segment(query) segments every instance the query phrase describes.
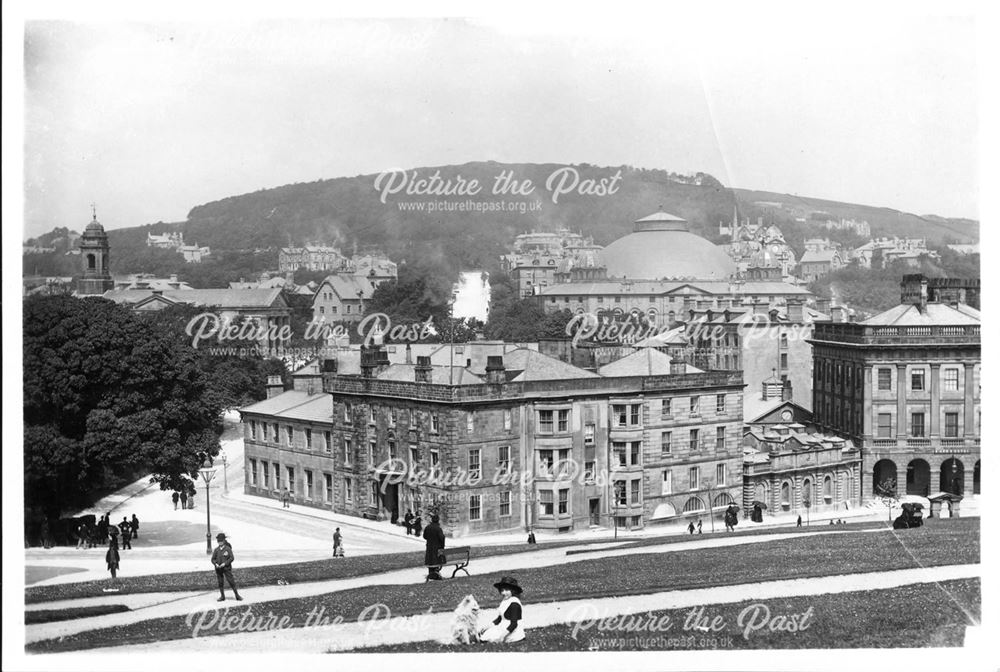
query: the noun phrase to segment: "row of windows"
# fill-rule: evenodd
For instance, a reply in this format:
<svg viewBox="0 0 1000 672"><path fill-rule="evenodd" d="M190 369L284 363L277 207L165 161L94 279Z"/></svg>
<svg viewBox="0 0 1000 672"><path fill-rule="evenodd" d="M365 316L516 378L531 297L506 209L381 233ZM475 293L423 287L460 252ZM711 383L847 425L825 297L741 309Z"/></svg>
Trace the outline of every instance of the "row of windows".
<svg viewBox="0 0 1000 672"><path fill-rule="evenodd" d="M941 379L943 392L959 392L959 369L954 367L941 368ZM910 369L910 391L924 391L928 390L926 369ZM891 391L894 368L878 368L877 373L877 390L882 391Z"/></svg>
<svg viewBox="0 0 1000 672"><path fill-rule="evenodd" d="M691 396L687 401L686 407L678 408L683 402L679 399L666 398L661 400L661 420L672 420L676 414L682 414L686 411L689 417L701 416L702 408L701 396ZM632 427L641 425L641 404L633 404L629 405L612 405L612 419L614 427ZM727 394L716 394L714 401L715 414L725 414L727 406Z"/></svg>
<svg viewBox="0 0 1000 672"><path fill-rule="evenodd" d="M909 437L926 437L926 430L925 413L921 412L910 413ZM893 434L892 413L880 413L877 417L877 426L876 437L881 438L892 438ZM957 438L959 434L959 412L945 412L944 417L944 438Z"/></svg>
<svg viewBox="0 0 1000 672"><path fill-rule="evenodd" d="M401 423L398 409L390 407L381 411L381 415L385 418L388 426L395 427L401 424L408 429L414 421L418 421L419 412L411 411L404 415ZM438 414L430 412L429 417L430 433L440 433L440 419ZM368 407L367 423L376 424L381 409L373 405ZM350 404L343 404L343 424L353 424L352 408ZM503 414L504 431L512 428L513 419L511 409L504 409ZM475 415L472 411L466 414L466 427L468 432L473 432L475 428ZM566 413L565 417L560 416L560 431L566 431L564 426L568 421L568 411L559 411L560 414ZM549 420L551 425L551 414Z"/></svg>
<svg viewBox="0 0 1000 672"><path fill-rule="evenodd" d="M290 494L302 496L307 499L313 499L317 493L314 490L314 471L306 469L302 470L302 480L297 482L295 467L291 466L282 467L279 463L249 459L251 487L275 491L288 490ZM323 485L322 502L333 503L333 474L323 473Z"/></svg>
<svg viewBox="0 0 1000 672"><path fill-rule="evenodd" d="M727 485L727 465L724 463L718 463L715 468L715 484L703 483L701 477L701 466L693 466L688 468L688 490L697 490L703 487L723 487ZM672 470L663 470L661 476L661 495L669 495L674 493L673 485Z"/></svg>
<svg viewBox="0 0 1000 672"><path fill-rule="evenodd" d="M294 445L295 428L288 424L281 432L278 423L268 423L251 420L249 424L250 438L254 440L260 440L265 442L282 443L290 447ZM332 440L330 431L322 431L322 441L320 446L314 445L313 429L307 428L302 430L304 437L304 443L307 450L321 447L326 454L332 452Z"/></svg>

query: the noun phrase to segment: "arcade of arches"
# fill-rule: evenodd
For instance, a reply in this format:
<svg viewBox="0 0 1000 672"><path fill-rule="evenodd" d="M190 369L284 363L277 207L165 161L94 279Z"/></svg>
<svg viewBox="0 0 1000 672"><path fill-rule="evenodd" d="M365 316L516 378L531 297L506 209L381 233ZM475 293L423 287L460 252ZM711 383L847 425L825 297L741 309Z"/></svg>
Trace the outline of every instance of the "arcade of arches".
<svg viewBox="0 0 1000 672"><path fill-rule="evenodd" d="M974 495L980 493L980 459L974 463L971 483L967 483L966 466L961 460L955 457L942 458L940 463L933 468L925 459L917 458L909 461L905 467L905 475L901 473L895 462L889 459L882 459L875 463L872 474L871 495L878 495L878 486L892 479L896 482L898 494L915 495L925 497L936 492L943 492L962 495L968 494L968 488L970 484Z"/></svg>

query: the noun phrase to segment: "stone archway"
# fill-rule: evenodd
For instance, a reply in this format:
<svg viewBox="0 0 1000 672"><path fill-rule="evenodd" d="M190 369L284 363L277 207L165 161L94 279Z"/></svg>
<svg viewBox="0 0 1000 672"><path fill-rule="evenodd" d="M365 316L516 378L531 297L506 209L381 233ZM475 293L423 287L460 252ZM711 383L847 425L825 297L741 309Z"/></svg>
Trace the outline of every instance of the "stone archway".
<svg viewBox="0 0 1000 672"><path fill-rule="evenodd" d="M873 470L872 494L876 496L880 495L879 486L883 483L890 480L897 481L897 469L895 464L892 460L886 459L882 459L875 463Z"/></svg>
<svg viewBox="0 0 1000 672"><path fill-rule="evenodd" d="M930 493L930 465L924 460L919 458L910 461L907 467L906 478L906 494L927 497Z"/></svg>
<svg viewBox="0 0 1000 672"><path fill-rule="evenodd" d="M977 495L980 494L980 460L977 460L974 465L973 484L973 494Z"/></svg>
<svg viewBox="0 0 1000 672"><path fill-rule="evenodd" d="M941 492L945 492L959 495L963 494L964 484L964 466L962 462L955 458L951 458L941 463L939 488Z"/></svg>

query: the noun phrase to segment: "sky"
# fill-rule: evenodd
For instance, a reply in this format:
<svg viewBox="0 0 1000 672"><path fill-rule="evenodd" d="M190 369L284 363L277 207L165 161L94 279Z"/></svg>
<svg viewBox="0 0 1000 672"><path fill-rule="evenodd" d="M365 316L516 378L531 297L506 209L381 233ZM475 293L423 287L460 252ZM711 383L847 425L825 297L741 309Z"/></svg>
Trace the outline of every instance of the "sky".
<svg viewBox="0 0 1000 672"><path fill-rule="evenodd" d="M183 220L192 207L213 200L285 184L407 168L482 160L623 165L712 174L727 186L775 191L893 208L918 213L979 219L979 79L974 18L890 13L773 16L761 11L726 17L665 13L576 20L569 16L450 19L248 19L89 21L74 15L27 21L24 28L24 237L37 235L60 225L82 230L93 202L106 229Z"/></svg>

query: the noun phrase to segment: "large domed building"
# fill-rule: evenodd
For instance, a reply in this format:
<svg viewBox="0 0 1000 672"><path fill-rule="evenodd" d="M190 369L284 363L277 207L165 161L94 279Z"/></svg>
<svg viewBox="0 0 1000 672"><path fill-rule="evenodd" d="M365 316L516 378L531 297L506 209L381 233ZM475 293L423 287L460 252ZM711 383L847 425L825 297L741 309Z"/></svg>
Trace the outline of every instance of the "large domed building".
<svg viewBox="0 0 1000 672"><path fill-rule="evenodd" d="M613 242L599 253L609 278L625 278L632 280L688 279L726 281L737 271L737 267L724 250L704 238L690 232L687 221L679 217L661 211L635 221L634 232Z"/></svg>

